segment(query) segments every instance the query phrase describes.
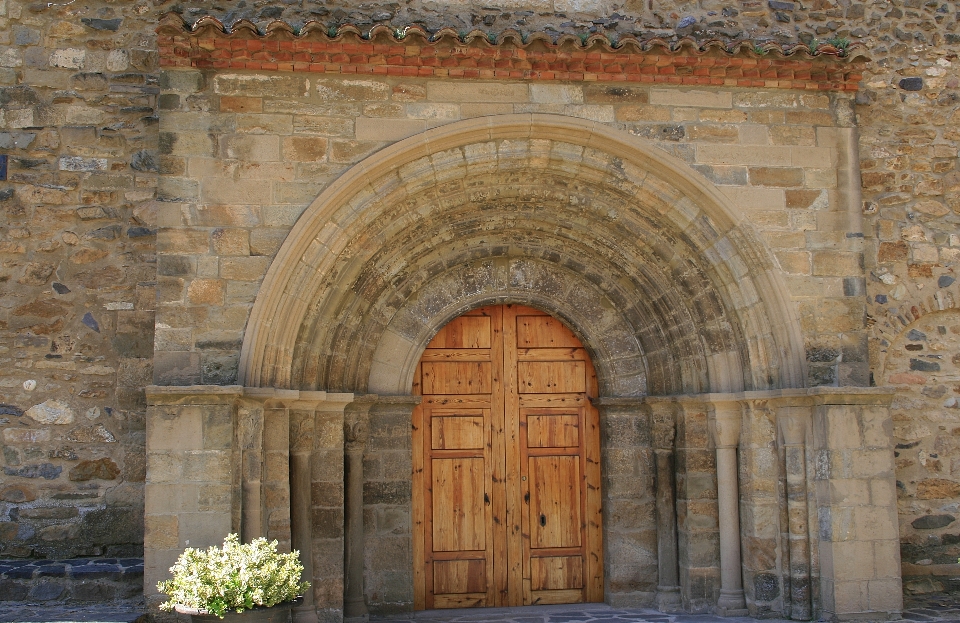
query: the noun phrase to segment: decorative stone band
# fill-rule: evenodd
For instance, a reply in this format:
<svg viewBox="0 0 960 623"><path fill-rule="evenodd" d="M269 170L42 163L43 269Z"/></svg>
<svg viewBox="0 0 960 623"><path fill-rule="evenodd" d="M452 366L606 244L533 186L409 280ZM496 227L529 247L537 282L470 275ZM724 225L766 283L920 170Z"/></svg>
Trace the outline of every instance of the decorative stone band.
<svg viewBox="0 0 960 623"><path fill-rule="evenodd" d="M157 28L161 66L222 69L242 69L313 73L452 78L645 83L799 89L823 91L856 91L862 75L864 57L826 44L811 51L803 45L790 50L773 49L742 41L726 44L721 41L697 42L689 38L674 43L659 39L643 41L628 36L613 44L600 34L582 39L567 34L555 43L543 33L527 36L510 30L498 37L475 31L463 36L449 28L432 34L416 26L396 30L378 25L365 34L352 25L329 31L313 21L296 33L284 22L273 22L262 36L254 24L242 20L229 29L212 17L203 17L191 29L178 15L167 14Z"/></svg>

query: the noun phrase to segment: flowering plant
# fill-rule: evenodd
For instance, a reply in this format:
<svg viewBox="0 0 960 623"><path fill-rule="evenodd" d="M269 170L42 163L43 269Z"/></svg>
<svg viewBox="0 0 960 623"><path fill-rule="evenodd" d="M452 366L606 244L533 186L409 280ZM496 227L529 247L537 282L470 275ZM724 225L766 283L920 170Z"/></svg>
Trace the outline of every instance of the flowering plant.
<svg viewBox="0 0 960 623"><path fill-rule="evenodd" d="M298 551L283 555L277 551L277 540L270 542L260 537L247 544L240 544L237 534L230 534L225 539L222 548L213 545L206 550L187 548L170 569L172 579L158 582L158 590L171 598L159 607L170 611L177 605L204 611L222 618L229 609L239 613L257 606L269 607L287 601L292 601L309 588L310 584L300 580L303 570Z"/></svg>

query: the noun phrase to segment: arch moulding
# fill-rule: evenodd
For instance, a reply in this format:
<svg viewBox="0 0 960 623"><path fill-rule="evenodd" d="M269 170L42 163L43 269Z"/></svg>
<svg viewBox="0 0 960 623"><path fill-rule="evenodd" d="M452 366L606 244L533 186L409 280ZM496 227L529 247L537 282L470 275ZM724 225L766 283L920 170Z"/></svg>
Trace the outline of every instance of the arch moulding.
<svg viewBox="0 0 960 623"><path fill-rule="evenodd" d="M684 163L640 139L600 123L558 115L514 114L476 118L438 127L390 145L349 169L318 196L294 226L270 267L251 312L241 351L238 380L244 386L408 393L410 368L429 338L429 330L470 307L497 301L534 302L559 314L582 336L595 358L608 396L642 393L690 393L804 387L806 377L804 348L797 313L772 257L738 209L718 189ZM673 302L666 295L633 313L624 310L612 325L633 328L636 344L628 349L648 378L669 367L681 382L659 382L631 391L613 381L614 363L604 373L604 348L585 321L540 297L488 291L455 308L444 304L439 317L424 320L424 326L407 331L406 352L389 357L383 353L403 330L396 325L415 300L431 289L419 286L391 296L389 283L381 284L381 300L400 299L373 312L350 305L363 272L382 247L407 235L394 222L420 209L416 194L471 175L474 168L509 166L513 154L505 144L522 145L524 168L560 176L596 195L607 193L617 201L603 206L620 205L628 217L604 226L602 213L583 232L595 231L607 266L625 267L617 285L587 275L584 284L606 292L609 304L618 307L630 291L630 283L645 283L634 298L649 299L666 284L682 283L694 267L697 279L708 286L709 301L683 302L688 284L674 285ZM303 358L346 343L366 352L366 364L344 363L351 371L324 383L322 375L309 377ZM577 238L565 232L562 217L551 217L547 199L544 224L527 226L547 242L536 252L548 260ZM690 339L684 349L700 353L694 362L674 362L667 356L653 362L643 359L653 343ZM447 239L447 254L430 276L438 276L454 266L476 265L478 256L468 257ZM522 240L504 238L501 261L510 262L532 254ZM644 251L620 258L615 251L633 239ZM671 325L642 326L646 316L680 318ZM480 246L489 232L472 232L461 238ZM463 218L434 197L440 216ZM716 326L691 337L689 328L715 322ZM645 267L644 257L660 257L656 270ZM670 253L684 244L688 260ZM556 261L559 270L577 269L567 261ZM577 153L572 164L557 153ZM355 328L363 323L376 325L376 331ZM464 154L479 153L476 166ZM337 326L353 322L353 334L347 330ZM534 153L540 144L547 145L543 154ZM397 366L381 365L391 360L403 363ZM368 383L374 369L379 379Z"/></svg>

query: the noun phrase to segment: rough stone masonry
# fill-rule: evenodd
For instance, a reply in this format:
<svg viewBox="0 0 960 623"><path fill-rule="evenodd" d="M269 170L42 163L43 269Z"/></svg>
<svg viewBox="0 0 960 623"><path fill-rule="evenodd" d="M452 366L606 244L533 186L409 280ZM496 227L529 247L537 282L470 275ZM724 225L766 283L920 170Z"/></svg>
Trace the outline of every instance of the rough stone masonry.
<svg viewBox="0 0 960 623"><path fill-rule="evenodd" d="M95 1L56 3L0 0L0 153L9 156L7 179L0 181L0 436L0 556L13 560L142 557L145 517L164 514L145 506L144 483L194 482L198 497L182 513L222 508L233 489L202 483L222 465L219 446L188 448L189 461L164 463L165 447L147 458L147 385L238 385L250 313L275 258L307 207L354 165L428 129L493 115L540 113L589 120L669 154L717 188L739 211L781 275L799 326L807 387L893 387L891 414L903 589L917 593L958 590L960 535L960 392L956 266L960 257L959 12L951 2L819 0L796 2L553 1L372 3ZM642 393L666 395L706 391L710 354L743 352L731 319L752 305L754 293L710 289L712 275L696 274L693 252L654 224L633 222L618 246L636 249L623 279L643 286L603 284L603 273L569 286L549 264L570 248L547 236L500 239L505 250L437 248L437 240L480 240L488 233L471 220L480 206L490 231L511 231L517 212L578 226L583 257L602 257L584 206L616 212L625 199L587 178L586 171L615 172L619 164L571 154L570 143L555 137L550 145L525 144L522 158L575 163L582 175L539 180L475 177L478 187L503 184L503 198L420 206L419 225L453 217L451 227L393 237L355 292L328 302L358 312L329 327L318 309L302 332L304 342L328 359L302 357L290 377L273 385L290 389L365 392L377 345L360 342L363 313L387 323L392 313L411 322L388 334L407 338L427 306L407 310L387 296L402 274L410 285L428 281L457 261L503 260L490 274L528 274L568 286L564 292L603 292L612 307L625 309L664 291L666 307L692 309L688 316L663 314L637 342L651 367L620 371ZM664 60L657 82L591 81L569 65L562 80L451 74L352 75L285 70L247 43L314 30L316 39L361 37L379 24L383 45L430 47L418 31L470 50L492 45L541 52L555 43L609 54L632 38L636 55L732 58L810 60L809 50L848 50L836 63L855 76L856 91L753 85L671 83L679 63ZM231 57L251 66L217 67L216 46L167 55L189 63L160 65L167 34L156 30L167 12L187 23L178 36L228 40ZM229 408L190 415L211 442L230 444ZM353 226L355 247L376 248L393 222L387 218ZM741 448L741 481L757 476L757 500L775 473L745 468L764 449ZM709 480L681 481L681 490L717 494L703 457L688 470ZM650 276L641 269L673 245L678 270ZM757 571L761 597L771 594L768 562L758 556L744 565ZM169 524L147 522L173 550L184 544ZM474 292L460 272L432 294ZM860 483L844 493L852 503L886 495ZM376 535L390 536L393 500L384 500ZM757 391L783 386L765 374L742 374ZM707 347L682 341L704 325L711 328ZM745 543L770 537L744 517ZM432 172L403 174L422 182L449 168L438 162ZM338 512L336 499L316 505L317 515ZM2 578L0 596L17 596L10 578ZM228 26L228 37L210 20L190 28L206 14ZM283 500L264 500L264 522ZM736 269L713 283L736 284ZM669 375L671 361L684 368L685 377ZM662 308L636 306L636 318ZM538 259L517 267L517 253ZM744 252L744 267L763 265ZM707 446L703 426L693 447ZM210 64L193 67L202 50Z"/></svg>

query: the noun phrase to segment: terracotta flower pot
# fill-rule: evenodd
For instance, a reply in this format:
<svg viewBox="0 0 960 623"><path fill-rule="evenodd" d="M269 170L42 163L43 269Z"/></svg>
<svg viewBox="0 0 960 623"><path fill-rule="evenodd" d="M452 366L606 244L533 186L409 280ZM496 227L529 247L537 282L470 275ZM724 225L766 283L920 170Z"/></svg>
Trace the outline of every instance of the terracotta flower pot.
<svg viewBox="0 0 960 623"><path fill-rule="evenodd" d="M205 611L176 605L175 610L179 613L188 615L192 623L290 623L291 609L296 602L291 601L282 603L268 608L258 607L239 613L232 611L225 613L223 619Z"/></svg>

